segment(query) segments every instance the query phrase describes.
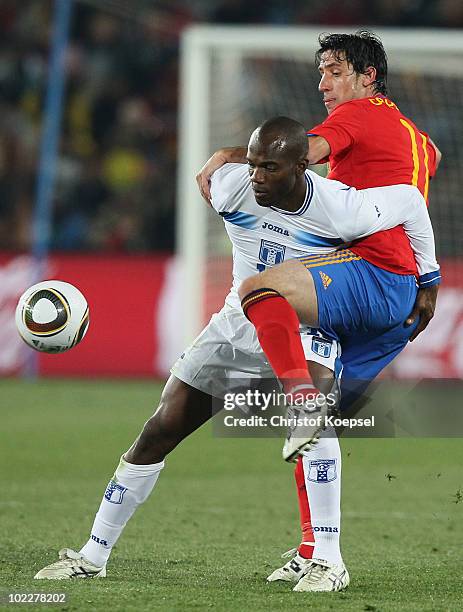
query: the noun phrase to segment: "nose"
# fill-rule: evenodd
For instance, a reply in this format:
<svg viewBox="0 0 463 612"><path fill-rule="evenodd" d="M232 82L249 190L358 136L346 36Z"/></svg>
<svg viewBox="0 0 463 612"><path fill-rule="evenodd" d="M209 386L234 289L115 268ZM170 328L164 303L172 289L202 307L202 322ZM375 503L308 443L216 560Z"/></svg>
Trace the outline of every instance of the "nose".
<svg viewBox="0 0 463 612"><path fill-rule="evenodd" d="M320 92L322 92L329 91L331 87L330 82L328 77L326 73L321 76L318 88Z"/></svg>
<svg viewBox="0 0 463 612"><path fill-rule="evenodd" d="M263 184L264 180L264 173L262 168L254 167L251 174L251 181L252 183Z"/></svg>

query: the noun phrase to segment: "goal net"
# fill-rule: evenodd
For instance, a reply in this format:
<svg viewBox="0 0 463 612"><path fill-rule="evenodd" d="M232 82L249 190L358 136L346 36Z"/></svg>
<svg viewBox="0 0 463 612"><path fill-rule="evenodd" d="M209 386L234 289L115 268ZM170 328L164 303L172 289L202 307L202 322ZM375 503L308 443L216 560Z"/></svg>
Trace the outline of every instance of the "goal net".
<svg viewBox="0 0 463 612"><path fill-rule="evenodd" d="M201 328L211 314L219 308L230 285L231 271L231 249L220 218L212 212L200 198L194 179L195 174L214 150L223 146L245 145L253 129L264 120L275 115L286 115L298 120L308 128L322 121L326 115L318 89L318 74L314 59L320 28L217 27L197 26L185 31L182 44L178 233L178 252L183 263L187 309L185 327L188 341ZM389 59L389 93L403 113L411 117L421 129L429 132L444 154L437 181L431 183L430 194L431 210L439 256L443 258L462 256L463 210L461 199L461 180L463 148L463 37L461 31L417 30L375 30L384 43ZM341 31L334 27L325 31Z"/></svg>

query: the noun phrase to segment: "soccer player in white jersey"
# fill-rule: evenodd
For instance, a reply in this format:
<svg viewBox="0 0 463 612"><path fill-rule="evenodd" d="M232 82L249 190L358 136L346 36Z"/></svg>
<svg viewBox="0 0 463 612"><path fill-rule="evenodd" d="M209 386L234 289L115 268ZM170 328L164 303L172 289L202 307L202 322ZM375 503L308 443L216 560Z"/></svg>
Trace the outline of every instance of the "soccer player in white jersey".
<svg viewBox="0 0 463 612"><path fill-rule="evenodd" d="M124 527L136 509L150 494L164 465L164 458L177 444L211 417L211 396L220 397L233 390L234 376L260 378L273 376L272 370L260 347L254 328L243 315L236 290L239 284L262 267L277 264L285 258L312 253L324 253L354 238L401 223L405 225L416 250L418 266L433 267L433 237L428 215L417 190L407 185L402 191L397 186L368 190L361 192L339 183L323 179L307 170L305 130L301 125L287 118L277 118L266 123L252 134L249 150L249 168L232 165L223 169L213 180L213 206L223 217L234 248L234 285L221 312L213 316L209 324L175 364L163 392L158 410L145 424L140 435L121 459L114 475L106 489L88 541L79 552L68 549L60 550L59 560L36 573L36 579L55 579L103 577L110 554ZM338 590L348 585L347 571L341 561L330 568L330 588L326 587L324 574L316 590ZM263 146L268 150L265 172L273 176L272 186L267 192L255 177L263 171L261 159L255 171L252 150ZM304 333L303 339L308 355L312 358L312 337ZM395 200L393 210L389 210L388 197L393 191ZM284 168L274 161L275 154L285 161ZM344 218L338 220L336 212L344 209Z"/></svg>

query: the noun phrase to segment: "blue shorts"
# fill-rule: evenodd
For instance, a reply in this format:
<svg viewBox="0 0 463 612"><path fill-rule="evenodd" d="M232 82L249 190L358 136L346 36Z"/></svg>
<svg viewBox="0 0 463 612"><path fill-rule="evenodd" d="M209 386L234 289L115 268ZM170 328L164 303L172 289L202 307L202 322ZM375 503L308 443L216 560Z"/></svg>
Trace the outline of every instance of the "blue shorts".
<svg viewBox="0 0 463 612"><path fill-rule="evenodd" d="M414 275L400 275L381 269L365 260L348 249L344 249L324 256L309 256L299 258L311 274L314 280L318 301L319 330L326 339L337 341L341 347L343 406L349 405L354 397L348 397L352 393L359 395L379 373L406 345L418 322L410 326L403 324L413 308L418 290Z"/></svg>

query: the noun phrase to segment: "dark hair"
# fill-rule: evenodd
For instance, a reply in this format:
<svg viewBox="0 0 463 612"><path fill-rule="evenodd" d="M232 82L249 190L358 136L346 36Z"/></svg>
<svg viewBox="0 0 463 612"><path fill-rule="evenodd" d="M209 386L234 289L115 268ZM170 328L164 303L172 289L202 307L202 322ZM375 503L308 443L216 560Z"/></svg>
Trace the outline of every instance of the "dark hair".
<svg viewBox="0 0 463 612"><path fill-rule="evenodd" d="M294 119L283 116L276 116L267 120L258 127L258 138L267 142L275 141L279 141L279 147L285 155L296 161L306 157L308 148L307 133L305 127Z"/></svg>
<svg viewBox="0 0 463 612"><path fill-rule="evenodd" d="M378 36L371 32L366 30L360 30L352 34L337 34L321 33L318 40L320 47L316 54L316 62L320 62L322 54L328 51L332 51L339 62L344 59L353 66L354 71L359 74L364 74L370 65L376 69L376 78L373 84L375 93L387 95L387 56L382 43Z"/></svg>

